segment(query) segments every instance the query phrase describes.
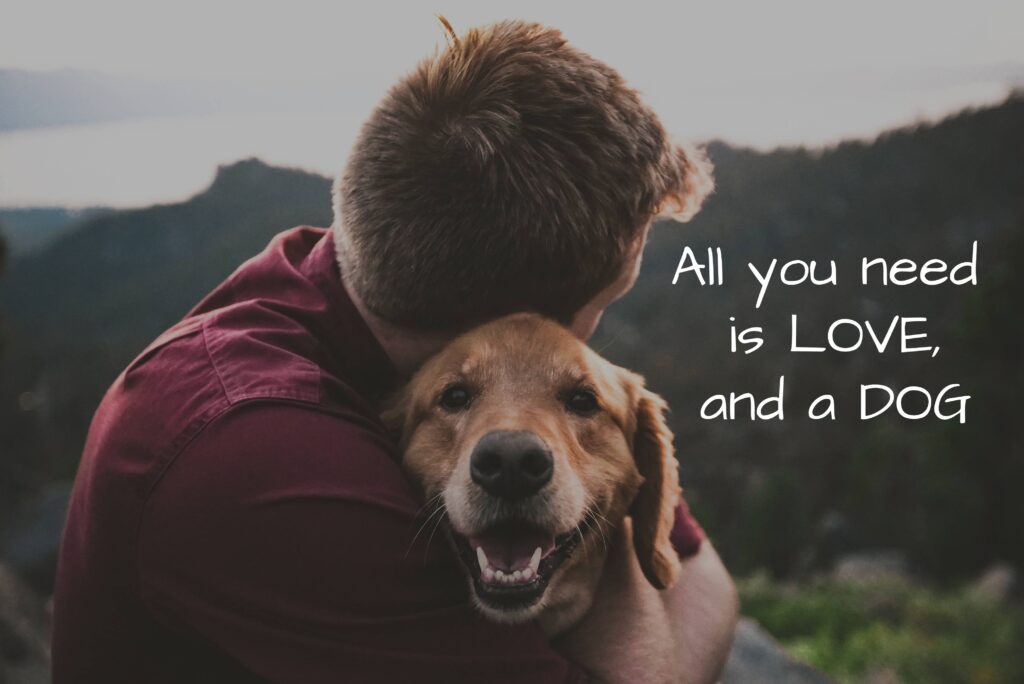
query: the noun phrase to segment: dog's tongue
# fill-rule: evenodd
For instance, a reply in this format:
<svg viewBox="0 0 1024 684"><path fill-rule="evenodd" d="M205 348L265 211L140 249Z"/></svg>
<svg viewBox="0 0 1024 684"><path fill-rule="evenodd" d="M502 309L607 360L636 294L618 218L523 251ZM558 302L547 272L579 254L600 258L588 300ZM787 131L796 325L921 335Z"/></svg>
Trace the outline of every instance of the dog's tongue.
<svg viewBox="0 0 1024 684"><path fill-rule="evenodd" d="M541 557L545 556L554 549L555 543L551 535L537 529L523 526L507 527L489 529L486 533L478 537L470 537L469 541L474 550L478 548L483 550L491 567L509 571L520 570L530 566L535 551L539 548Z"/></svg>

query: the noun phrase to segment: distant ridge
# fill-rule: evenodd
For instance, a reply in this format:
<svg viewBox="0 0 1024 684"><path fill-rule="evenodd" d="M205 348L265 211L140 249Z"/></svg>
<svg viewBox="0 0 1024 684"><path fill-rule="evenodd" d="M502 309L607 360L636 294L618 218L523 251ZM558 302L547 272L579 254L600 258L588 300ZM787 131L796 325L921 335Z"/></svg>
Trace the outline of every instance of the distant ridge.
<svg viewBox="0 0 1024 684"><path fill-rule="evenodd" d="M60 207L31 207L27 208L0 208L0 234L6 239L11 258L19 258L41 249L55 240L64 233L74 229L77 223L107 213L112 210L101 207L71 210Z"/></svg>
<svg viewBox="0 0 1024 684"><path fill-rule="evenodd" d="M13 321L32 319L36 331L52 326L53 334L63 330L69 321L75 321L79 334L97 335L106 342L122 338L126 344L138 345L188 310L193 304L244 260L260 251L274 234L295 224L330 225L330 181L325 177L299 170L274 167L254 158L219 167L211 186L184 202L110 213L81 223L75 230L36 253L12 263L0 300Z"/></svg>

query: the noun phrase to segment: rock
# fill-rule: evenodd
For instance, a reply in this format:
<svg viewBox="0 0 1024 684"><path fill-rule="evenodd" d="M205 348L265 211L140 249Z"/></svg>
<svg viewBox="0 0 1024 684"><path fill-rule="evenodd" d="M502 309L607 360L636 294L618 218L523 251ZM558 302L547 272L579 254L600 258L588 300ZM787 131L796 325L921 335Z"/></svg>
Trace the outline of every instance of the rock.
<svg viewBox="0 0 1024 684"><path fill-rule="evenodd" d="M818 557L823 567L829 567L842 555L850 553L854 549L852 528L846 516L839 511L831 510L823 516L816 527L814 539Z"/></svg>
<svg viewBox="0 0 1024 684"><path fill-rule="evenodd" d="M890 668L884 668L869 672L865 677L862 684L901 684L901 681L896 671Z"/></svg>
<svg viewBox="0 0 1024 684"><path fill-rule="evenodd" d="M905 554L899 550L875 549L841 556L834 564L832 574L835 579L843 582L858 583L872 583L880 581L906 581L910 578L907 560Z"/></svg>
<svg viewBox="0 0 1024 684"><path fill-rule="evenodd" d="M0 684L42 684L49 681L49 623L43 603L30 588L21 582L10 568L0 562Z"/></svg>
<svg viewBox="0 0 1024 684"><path fill-rule="evenodd" d="M804 576L808 576L831 569L838 558L853 551L856 547L853 529L846 516L838 511L832 510L825 513L816 526L811 542L800 552L797 564L797 571Z"/></svg>
<svg viewBox="0 0 1024 684"><path fill-rule="evenodd" d="M970 595L980 600L995 604L1003 603L1016 595L1020 588L1020 581L1017 571L1007 563L995 563L986 570L971 586L969 590Z"/></svg>
<svg viewBox="0 0 1024 684"><path fill-rule="evenodd" d="M832 684L833 680L808 665L795 660L786 654L782 648L760 624L749 618L741 618L737 628L734 644L721 679L723 684Z"/></svg>
<svg viewBox="0 0 1024 684"><path fill-rule="evenodd" d="M47 594L52 592L59 543L66 517L71 488L71 483L59 482L48 486L31 502L20 510L6 530L0 546L0 558L38 592Z"/></svg>

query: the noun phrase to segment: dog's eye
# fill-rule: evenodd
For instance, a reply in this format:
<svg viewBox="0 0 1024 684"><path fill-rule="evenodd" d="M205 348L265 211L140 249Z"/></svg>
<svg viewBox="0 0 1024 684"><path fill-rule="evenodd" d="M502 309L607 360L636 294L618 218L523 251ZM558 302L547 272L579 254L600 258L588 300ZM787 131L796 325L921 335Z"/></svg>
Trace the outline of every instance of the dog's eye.
<svg viewBox="0 0 1024 684"><path fill-rule="evenodd" d="M468 388L462 385L454 385L445 389L441 395L439 401L440 406L448 411L457 411L466 408L469 404L471 400L471 394Z"/></svg>
<svg viewBox="0 0 1024 684"><path fill-rule="evenodd" d="M591 390L585 389L577 389L572 392L566 401L566 407L573 412L582 415L588 415L594 413L598 408L598 403L596 395Z"/></svg>

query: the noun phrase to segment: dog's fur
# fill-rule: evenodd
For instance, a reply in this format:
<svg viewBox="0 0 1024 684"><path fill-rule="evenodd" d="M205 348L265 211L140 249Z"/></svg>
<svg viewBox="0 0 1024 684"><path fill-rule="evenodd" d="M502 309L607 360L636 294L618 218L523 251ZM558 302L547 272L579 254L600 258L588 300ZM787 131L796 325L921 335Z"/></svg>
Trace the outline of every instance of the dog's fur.
<svg viewBox="0 0 1024 684"><path fill-rule="evenodd" d="M557 634L578 620L589 607L608 552L607 540L629 514L632 518L633 545L645 577L658 589L672 585L679 571L679 561L669 538L680 493L677 465L664 415L665 401L645 388L642 377L609 363L558 324L534 314L515 314L481 326L459 337L428 361L397 396L383 416L399 434L406 470L421 488L430 514L443 508L455 547L460 548L475 603L488 618L509 623L536 619L547 634ZM545 579L543 593L526 605L493 605L480 594L488 589L477 571L469 540L514 520L551 536L574 539L571 549ZM469 462L472 449L485 434L497 430L529 431L548 446L554 461L552 480L537 493L511 504L491 496L471 480ZM585 415L572 411L566 399L580 389L596 395L598 409ZM465 407L453 411L440 402L445 390L454 386L466 388L471 398Z"/></svg>

